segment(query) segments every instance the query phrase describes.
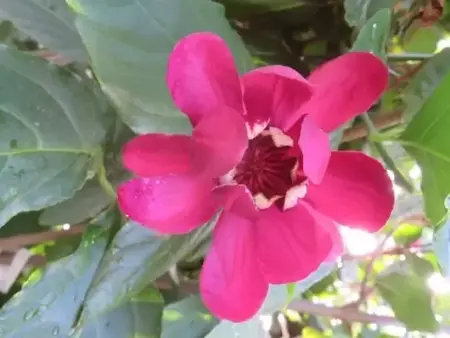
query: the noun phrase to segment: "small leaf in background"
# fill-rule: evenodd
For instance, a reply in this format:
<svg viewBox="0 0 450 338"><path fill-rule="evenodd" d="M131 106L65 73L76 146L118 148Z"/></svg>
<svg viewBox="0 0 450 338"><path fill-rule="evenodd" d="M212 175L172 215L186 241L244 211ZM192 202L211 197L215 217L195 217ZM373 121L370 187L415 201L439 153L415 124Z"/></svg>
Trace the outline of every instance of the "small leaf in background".
<svg viewBox="0 0 450 338"><path fill-rule="evenodd" d="M83 62L87 62L88 57L83 44L74 24L75 16L64 0L22 0L18 1L0 1L0 19L13 21L14 25L41 43L46 47L58 52L74 61Z"/></svg>
<svg viewBox="0 0 450 338"><path fill-rule="evenodd" d="M376 12L363 26L354 42L352 49L354 51L370 51L384 60L386 60L386 45L389 37L391 21L391 10L385 8Z"/></svg>
<svg viewBox="0 0 450 338"><path fill-rule="evenodd" d="M77 329L76 338L123 338L127 337L146 338L155 338L160 337L161 331L161 323L164 305L163 300L158 290L152 287L148 287L140 293L132 298L121 306L113 310L102 315L84 327ZM187 333L186 330L181 332L180 338Z"/></svg>
<svg viewBox="0 0 450 338"><path fill-rule="evenodd" d="M2 129L0 136L0 165L3 169L0 173L0 227L4 225L10 218L20 212L36 210L55 204L69 198L82 187L87 179L95 174L94 160L98 160L100 146L106 134L105 127L109 118L101 108L94 93L81 80L65 70L59 69L40 59L3 46L0 50L0 76L2 80L0 95L0 122Z"/></svg>
<svg viewBox="0 0 450 338"><path fill-rule="evenodd" d="M287 291L287 302L285 303L290 303L295 297L295 295L296 283L290 283L286 285Z"/></svg>
<svg viewBox="0 0 450 338"><path fill-rule="evenodd" d="M138 293L150 283L166 272L175 264L200 244L211 232L211 225L206 225L195 231L183 236L161 236L142 226L133 222L128 222L115 236L97 272L85 301L83 319L90 320L104 312L121 305L131 296Z"/></svg>
<svg viewBox="0 0 450 338"><path fill-rule="evenodd" d="M427 285L426 280L427 276L423 276L416 273L414 269L418 267L413 265L409 262L397 262L377 276L375 286L378 291L386 302L390 305L395 314L395 316L407 326L408 330L417 331L433 332L437 331L439 326L437 322L433 311L431 299L431 293Z"/></svg>
<svg viewBox="0 0 450 338"><path fill-rule="evenodd" d="M448 72L450 71L450 64L448 61L450 58L450 49L446 48L425 61L423 65L417 73L409 81L401 95L406 104L407 108L404 113L404 117L406 121L410 121L422 108L425 103L439 86Z"/></svg>
<svg viewBox="0 0 450 338"><path fill-rule="evenodd" d="M414 225L410 224L400 224L396 229L393 234L393 237L396 243L403 246L408 246L415 242L417 240L422 236L423 227L421 226Z"/></svg>
<svg viewBox="0 0 450 338"><path fill-rule="evenodd" d="M425 207L425 215L431 220L432 224L436 225L440 223L446 215L447 211L444 205L445 200L450 191L450 152L449 142L450 138L448 131L450 127L450 114L447 113L450 108L449 91L450 93L450 73L448 73L436 89L426 101L420 110L410 122L405 130L400 136L399 140L411 156L416 159L421 169L422 175L422 181L421 186Z"/></svg>
<svg viewBox="0 0 450 338"><path fill-rule="evenodd" d="M285 304L288 293L287 287L284 285L272 285L261 309L252 319L242 323L234 323L226 321L223 321L216 326L205 338L226 338L249 337L261 337L263 334L261 321L259 317L262 314L270 314L282 308ZM335 268L335 264L329 263L323 263L318 269L303 280L296 283L295 296L299 296L315 284L330 274Z"/></svg>
<svg viewBox="0 0 450 338"><path fill-rule="evenodd" d="M354 26L361 27L377 12L382 9L386 9L391 10L394 6L397 0L344 0L345 14L345 19L349 25Z"/></svg>
<svg viewBox="0 0 450 338"><path fill-rule="evenodd" d="M438 262L443 274L448 277L450 277L450 219L447 219L445 223L435 232L433 241L432 246L433 246L433 250L437 256Z"/></svg>
<svg viewBox="0 0 450 338"><path fill-rule="evenodd" d="M241 70L249 70L251 66L251 58L241 40L228 24L222 6L209 0L186 1L182 0L166 0L162 2L157 0L122 0L119 7L114 1L69 0L69 3L77 14L76 25L90 55L94 72L102 83L104 89L117 106L124 121L137 133L152 132L181 133L190 133L191 127L187 118L176 109L169 94L165 80L168 55L177 41L191 32L202 31L209 31L217 33L227 41Z"/></svg>
<svg viewBox="0 0 450 338"><path fill-rule="evenodd" d="M434 53L437 47L437 44L442 37L442 32L436 27L423 27L419 21L410 27L404 37L403 43L403 47L406 52L411 53Z"/></svg>
<svg viewBox="0 0 450 338"><path fill-rule="evenodd" d="M77 314L106 247L109 234L106 225L111 225L115 220L114 214L107 214L100 220L89 226L78 250L72 255L48 266L39 280L28 284L7 303L0 311L0 326L2 338L49 337L67 337L77 317Z"/></svg>
<svg viewBox="0 0 450 338"><path fill-rule="evenodd" d="M216 326L219 321L207 310L199 295L191 295L175 303L171 304L164 309L163 320L163 329L161 338L165 338L184 337L189 331L189 338L202 338L212 330Z"/></svg>

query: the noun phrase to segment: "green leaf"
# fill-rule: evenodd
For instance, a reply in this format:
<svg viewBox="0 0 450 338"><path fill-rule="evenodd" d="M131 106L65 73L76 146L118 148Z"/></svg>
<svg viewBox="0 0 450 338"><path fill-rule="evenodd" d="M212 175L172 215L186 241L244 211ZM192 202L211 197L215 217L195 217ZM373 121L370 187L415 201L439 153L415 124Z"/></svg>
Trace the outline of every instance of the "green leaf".
<svg viewBox="0 0 450 338"><path fill-rule="evenodd" d="M127 298L140 292L151 282L162 275L206 238L211 233L211 226L207 225L187 235L181 236L159 236L143 226L129 221L116 235L99 268L86 298L83 318L89 320L108 310L116 307L123 303Z"/></svg>
<svg viewBox="0 0 450 338"><path fill-rule="evenodd" d="M395 4L396 0L344 0L345 15L345 19L349 25L354 26L361 27L376 13L381 9L385 8L391 10Z"/></svg>
<svg viewBox="0 0 450 338"><path fill-rule="evenodd" d="M413 29L410 28L407 32L403 40L403 46L404 50L408 53L434 53L436 49L437 44L442 37L442 34L436 26L428 27L422 27L418 21L418 27ZM409 35L409 30L411 32Z"/></svg>
<svg viewBox="0 0 450 338"><path fill-rule="evenodd" d="M414 225L410 224L401 224L400 227L399 225L393 234L393 237L396 243L403 246L407 246L411 244L420 238L422 234L423 227L421 226Z"/></svg>
<svg viewBox="0 0 450 338"><path fill-rule="evenodd" d="M434 315L431 302L431 294L426 283L426 276L417 275L412 266L407 262L399 262L395 266L391 266L390 269L377 276L375 285L380 294L389 304L394 312L396 317L406 325L409 330L413 330L430 332L435 332L438 328L438 324Z"/></svg>
<svg viewBox="0 0 450 338"><path fill-rule="evenodd" d="M12 21L15 26L47 47L58 52L74 61L87 62L88 58L83 44L74 24L75 16L63 0L22 0L18 1L0 1L0 18Z"/></svg>
<svg viewBox="0 0 450 338"><path fill-rule="evenodd" d="M404 113L405 119L409 121L421 110L424 104L431 96L440 85L446 75L450 70L450 64L448 61L450 58L450 49L446 48L429 59L413 77L409 82L402 93L402 97L406 104L407 108Z"/></svg>
<svg viewBox="0 0 450 338"><path fill-rule="evenodd" d="M438 260L440 268L445 276L450 276L450 219L446 219L448 220L435 232L433 241L432 246Z"/></svg>
<svg viewBox="0 0 450 338"><path fill-rule="evenodd" d="M113 214L107 214L104 218L89 227L78 250L72 255L48 266L41 279L36 282L30 282L3 307L0 312L0 330L2 338L63 337L67 337L75 321L80 307L106 247L109 234L106 225L110 225L116 220Z"/></svg>
<svg viewBox="0 0 450 338"><path fill-rule="evenodd" d="M96 96L83 81L66 71L49 64L39 58L27 55L2 45L0 49L0 77L2 81L0 99L0 167L3 168L0 173L0 228L13 216L24 211L38 210L69 198L84 185L87 178L94 175L96 162L101 161L101 151L100 146L105 136L105 123L109 118L99 105Z"/></svg>
<svg viewBox="0 0 450 338"><path fill-rule="evenodd" d="M448 132L450 125L450 102L447 95L450 91L450 74L449 72L408 125L404 132L400 135L399 142L403 145L410 155L416 159L422 171L422 180L421 187L423 195L425 207L425 213L432 223L436 225L444 218L447 212L444 205L444 200L450 192L450 177L448 174L450 170L450 152Z"/></svg>
<svg viewBox="0 0 450 338"><path fill-rule="evenodd" d="M370 51L384 60L386 60L386 45L389 37L391 20L391 9L384 8L376 12L363 26L354 42L352 49L354 51Z"/></svg>
<svg viewBox="0 0 450 338"><path fill-rule="evenodd" d="M161 322L164 305L163 300L158 290L152 287L148 287L121 306L101 316L94 321L89 323L84 327L79 329L75 337L80 338L124 338L128 337L143 338L156 338L160 337L161 331ZM186 330L182 333L186 334Z"/></svg>
<svg viewBox="0 0 450 338"><path fill-rule="evenodd" d="M180 301L171 304L164 309L163 320L163 327L162 338L184 337L189 332L189 338L202 338L212 330L216 326L219 321L207 310L199 295L191 295Z"/></svg>
<svg viewBox="0 0 450 338"><path fill-rule="evenodd" d="M176 109L170 97L165 81L168 56L176 42L182 37L196 31L211 31L219 34L227 41L241 70L248 70L251 65L251 58L237 34L230 27L224 15L223 7L209 0L186 1L182 0L122 0L119 7L117 0L94 1L88 0L67 0L77 13L76 25L90 55L94 71L102 83L104 89L116 104L123 119L137 133L152 132L189 133L191 129L188 119Z"/></svg>
<svg viewBox="0 0 450 338"><path fill-rule="evenodd" d="M242 323L233 323L226 321L220 323L204 338L217 338L242 337L260 337L262 328L259 316L262 314L271 314L285 306L288 293L286 286L282 285L271 285L269 291L269 293L260 311L251 319ZM296 283L295 296L299 296L307 290L313 285L327 276L334 270L336 264L324 263L312 274L300 282Z"/></svg>

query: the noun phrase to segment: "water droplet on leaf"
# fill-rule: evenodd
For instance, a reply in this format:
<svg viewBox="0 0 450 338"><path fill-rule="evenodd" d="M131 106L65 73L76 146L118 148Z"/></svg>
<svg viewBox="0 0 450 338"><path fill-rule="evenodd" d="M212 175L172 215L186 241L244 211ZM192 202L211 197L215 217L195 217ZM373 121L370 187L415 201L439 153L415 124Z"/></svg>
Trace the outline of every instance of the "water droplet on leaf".
<svg viewBox="0 0 450 338"><path fill-rule="evenodd" d="M32 309L27 311L26 311L23 318L27 321L32 319L33 318L37 315L39 314L39 309Z"/></svg>

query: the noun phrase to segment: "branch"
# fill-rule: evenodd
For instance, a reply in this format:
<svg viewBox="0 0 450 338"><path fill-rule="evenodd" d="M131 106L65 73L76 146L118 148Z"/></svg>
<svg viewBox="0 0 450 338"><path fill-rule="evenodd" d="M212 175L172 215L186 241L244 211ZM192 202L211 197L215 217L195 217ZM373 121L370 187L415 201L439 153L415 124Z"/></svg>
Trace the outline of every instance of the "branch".
<svg viewBox="0 0 450 338"><path fill-rule="evenodd" d="M317 304L304 300L299 299L291 302L288 306L289 309L318 316L330 317L344 321L351 322L366 323L382 325L392 325L406 327L406 325L395 318L395 317L370 314L360 311L351 307L330 307L325 305ZM441 325L441 332L450 332L450 327Z"/></svg>

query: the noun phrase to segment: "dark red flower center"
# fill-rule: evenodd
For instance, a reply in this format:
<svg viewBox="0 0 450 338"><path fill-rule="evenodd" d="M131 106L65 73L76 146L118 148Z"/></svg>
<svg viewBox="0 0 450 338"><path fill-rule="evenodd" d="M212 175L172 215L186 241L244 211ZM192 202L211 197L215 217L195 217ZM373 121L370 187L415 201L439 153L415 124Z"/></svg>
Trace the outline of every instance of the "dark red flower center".
<svg viewBox="0 0 450 338"><path fill-rule="evenodd" d="M257 205L263 208L272 205L274 202L280 209L284 207L286 194L293 188L301 186L306 180L306 178L302 171L302 157L298 147L294 146L294 141L289 137L276 128L269 127L255 138L249 141L249 144L242 160L235 169L233 178L236 183L246 185L254 197Z"/></svg>

